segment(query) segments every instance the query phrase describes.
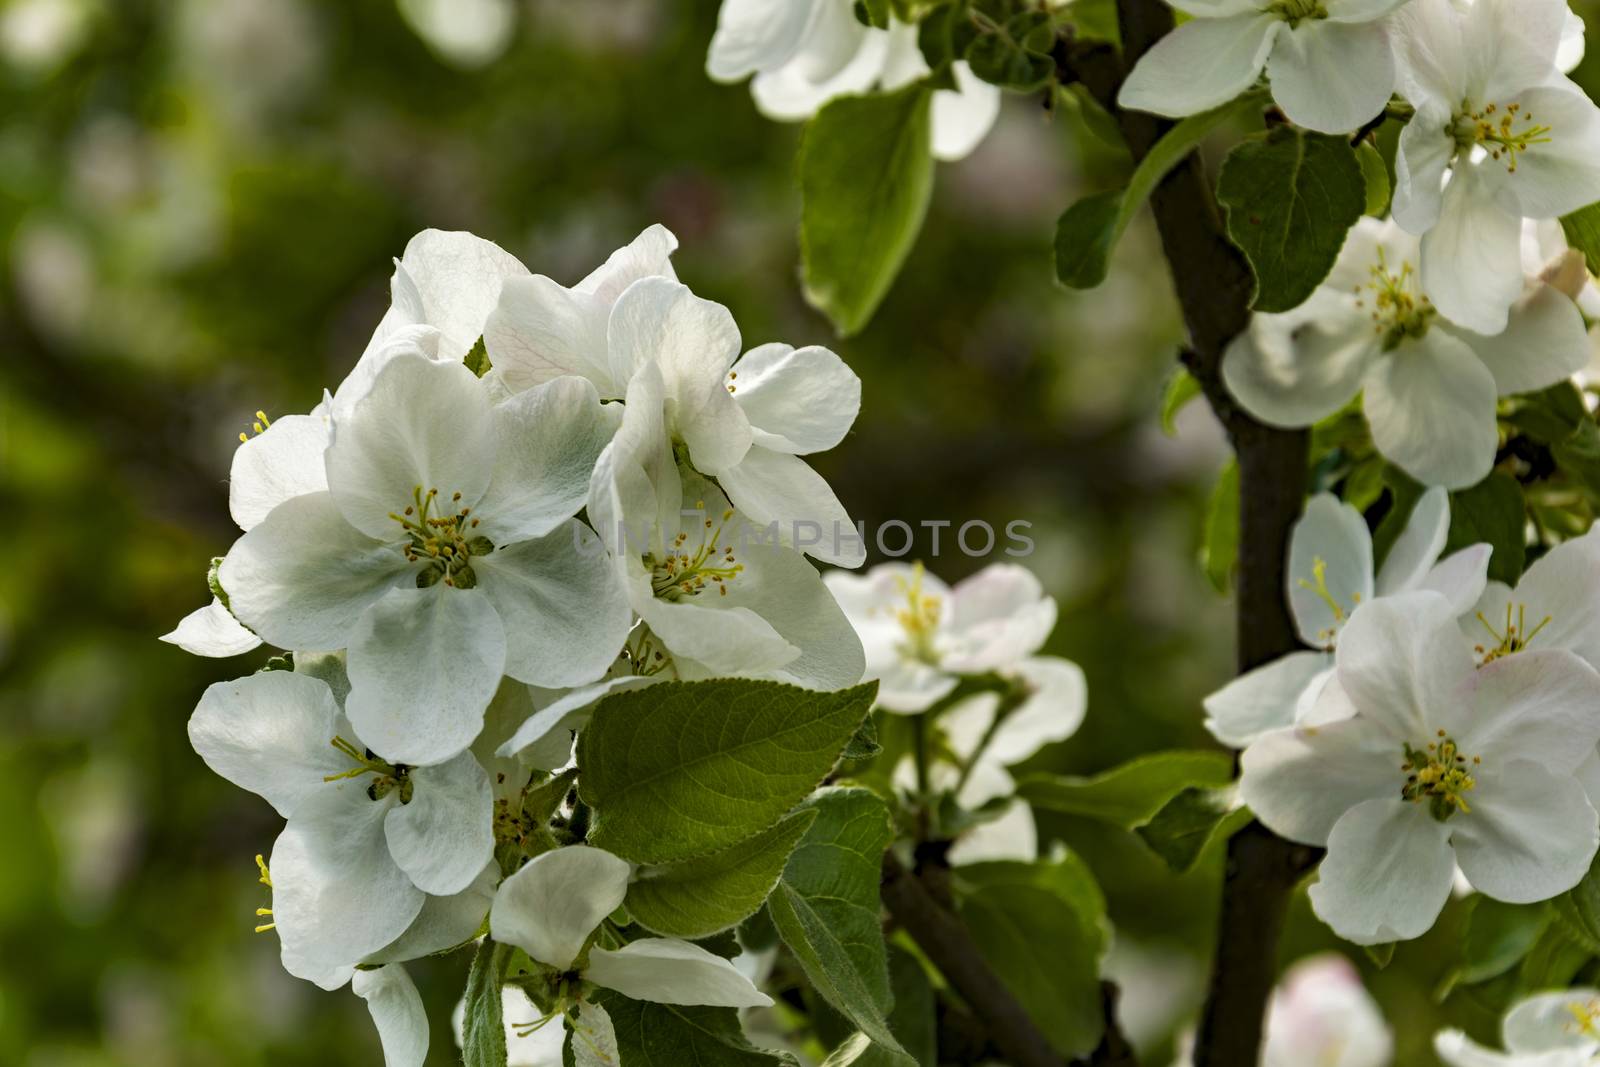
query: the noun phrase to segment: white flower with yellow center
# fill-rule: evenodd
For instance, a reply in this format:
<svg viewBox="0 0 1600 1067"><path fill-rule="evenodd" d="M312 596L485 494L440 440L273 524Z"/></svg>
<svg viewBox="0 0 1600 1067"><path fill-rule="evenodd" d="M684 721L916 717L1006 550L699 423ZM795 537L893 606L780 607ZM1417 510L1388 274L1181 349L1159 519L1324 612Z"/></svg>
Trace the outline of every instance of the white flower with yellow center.
<svg viewBox="0 0 1600 1067"><path fill-rule="evenodd" d="M1511 1008L1502 1022L1504 1053L1483 1048L1458 1030L1445 1030L1436 1035L1433 1048L1448 1067L1590 1067L1600 1061L1600 989L1577 987L1559 991L1540 993L1521 1000Z"/></svg>
<svg viewBox="0 0 1600 1067"><path fill-rule="evenodd" d="M1497 447L1496 398L1541 389L1568 377L1588 364L1589 342L1583 318L1570 297L1537 277L1525 278L1517 266L1519 295L1503 331L1492 337L1474 333L1441 313L1420 289L1418 240L1393 224L1364 217L1350 233L1329 278L1303 306L1288 313L1254 316L1248 329L1228 345L1221 370L1228 389L1251 414L1276 427L1308 426L1338 411L1359 393L1376 448L1387 458L1425 484L1453 489L1474 485L1491 470ZM1520 244L1511 254L1521 262Z"/></svg>
<svg viewBox="0 0 1600 1067"><path fill-rule="evenodd" d="M350 719L368 743L394 760L416 765L447 761L474 741L502 675L546 686L582 685L606 672L630 624L626 601L591 532L570 517L582 507L591 470L615 423L586 381L566 377L493 405L478 379L460 363L435 361L419 350L393 352L346 414L336 410L326 465L328 490L290 497L236 542L218 571L235 615L266 641L291 649L349 649Z"/></svg>
<svg viewBox="0 0 1600 1067"><path fill-rule="evenodd" d="M817 689L839 689L859 682L863 668L861 644L813 566L796 550L780 544L734 509L715 485L695 471L680 467L664 423L668 406L661 367L650 362L631 378L621 428L596 464L587 511L606 546L634 611L648 628L648 641L632 651L645 672L669 665L677 678L717 675L762 676Z"/></svg>
<svg viewBox="0 0 1600 1067"><path fill-rule="evenodd" d="M917 27L892 17L887 30L866 26L856 18L853 0L723 0L707 60L707 73L718 82L737 82L753 75L751 94L762 113L781 122L806 119L835 97L864 93L876 88L893 91L930 73L917 44ZM1000 89L977 78L963 60L953 64L957 89L935 91L932 102L932 149L936 159L959 160L973 151L991 129L1000 109Z"/></svg>
<svg viewBox="0 0 1600 1067"><path fill-rule="evenodd" d="M1364 518L1355 508L1326 493L1312 498L1292 531L1287 568L1288 600L1300 639L1309 646L1238 677L1205 699L1206 726L1222 743L1242 749L1267 731L1294 726L1316 726L1350 714L1347 701L1320 700L1333 674L1338 635L1357 609L1377 598L1426 589L1445 595L1457 615L1469 614L1484 592L1491 549L1487 543L1471 546L1440 560L1450 525L1448 493L1435 487L1419 497L1399 538L1375 574L1372 538Z"/></svg>
<svg viewBox="0 0 1600 1067"><path fill-rule="evenodd" d="M1525 290L1518 249L1523 218L1554 219L1588 205L1600 180L1600 110L1556 68L1571 15L1565 0L1479 0L1469 5L1443 0L1415 0L1396 16L1397 52L1401 62L1400 91L1417 109L1400 138L1393 212L1398 223L1422 238L1420 266L1422 287L1445 318L1485 334L1499 333Z"/></svg>
<svg viewBox="0 0 1600 1067"><path fill-rule="evenodd" d="M1600 843L1600 821L1575 773L1600 739L1600 675L1571 652L1529 650L1478 665L1447 599L1433 592L1420 592L1373 601L1354 614L1340 635L1336 659L1338 684L1357 712L1353 718L1318 727L1269 733L1247 748L1242 759L1241 797L1263 823L1285 838L1329 849L1310 895L1315 912L1341 936L1361 945L1412 939L1429 930L1451 892L1456 864L1480 893L1511 903L1540 902L1572 887L1585 875Z"/></svg>
<svg viewBox="0 0 1600 1067"><path fill-rule="evenodd" d="M615 1035L607 1012L591 999L596 987L612 990L632 999L672 1005L701 1005L738 1008L769 1006L773 1003L727 960L679 939L648 937L622 944L607 930L607 918L623 904L632 872L630 864L610 853L584 845L573 845L542 854L508 877L498 889L490 915L490 934L497 942L517 946L544 969L535 979L545 982L551 1022L561 1017L569 1028L577 1062L586 1063L580 1041L592 1052L615 1051ZM587 1062L615 1063L600 1056Z"/></svg>
<svg viewBox="0 0 1600 1067"><path fill-rule="evenodd" d="M1498 581L1489 582L1474 609L1462 618L1461 625L1481 663L1528 649L1545 650L1564 649L1572 652L1600 671L1600 526L1584 535L1558 545L1539 558L1524 572L1514 589Z"/></svg>
<svg viewBox="0 0 1600 1067"><path fill-rule="evenodd" d="M1228 102L1250 88L1265 69L1274 100L1294 124L1328 133L1344 133L1358 128L1382 112L1394 91L1396 75L1390 40L1389 15L1408 0L1169 0L1170 5L1192 17L1144 54L1122 87L1118 100L1122 107L1176 117L1198 113Z"/></svg>

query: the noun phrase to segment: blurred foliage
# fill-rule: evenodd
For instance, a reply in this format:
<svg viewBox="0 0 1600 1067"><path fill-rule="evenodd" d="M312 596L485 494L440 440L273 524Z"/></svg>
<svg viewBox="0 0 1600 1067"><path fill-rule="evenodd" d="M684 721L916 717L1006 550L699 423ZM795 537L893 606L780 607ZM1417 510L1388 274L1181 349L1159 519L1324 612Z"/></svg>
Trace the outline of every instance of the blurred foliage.
<svg viewBox="0 0 1600 1067"><path fill-rule="evenodd" d="M204 685L256 669L267 653L209 663L154 640L206 599L205 564L232 541L225 482L234 439L255 412L303 411L352 364L386 305L389 262L420 227L470 228L569 284L652 221L665 222L682 240L678 272L701 293L731 306L749 342L833 343L864 379L863 414L852 437L819 464L858 519L949 520L937 556L925 530L915 551L951 581L983 564L951 549L952 529L968 519L1032 522L1033 567L1063 607L1051 649L1087 668L1092 710L1080 734L1024 768L1089 774L1149 750L1206 745L1197 700L1229 674L1230 613L1197 566L1207 499L1226 457L1202 404L1188 405L1168 438L1158 417L1181 331L1149 221L1138 219L1116 252L1108 284L1093 293L1066 293L1052 282L1052 224L1067 203L1126 177L1127 160L1077 98L1010 97L998 128L969 160L939 167L928 222L879 312L861 335L840 343L799 296L795 156L800 129L760 117L742 86L715 86L701 69L716 6L706 0L474 0L509 15L509 38L490 47L419 38L430 3L388 0L10 0L0 17L0 231L7 251L0 297L0 469L10 564L0 575L0 1063L42 1067L373 1063L379 1050L362 1004L349 993L325 994L281 972L274 936L250 933L264 896L251 857L269 850L278 822L266 804L211 775L189 748L183 724ZM1220 876L1214 850L1181 879L1129 832L1067 815L1042 815L1043 830L1083 855L1110 897L1128 1025L1160 1064L1198 997ZM1429 1063L1425 1037L1446 1019L1485 1033L1497 1005L1478 987L1435 1006L1434 989L1455 966L1457 910L1372 980L1401 1038L1400 1063ZM433 1064L454 1062L447 1022L469 964L464 954L415 967L434 1027ZM1335 944L1300 902L1284 959Z"/></svg>

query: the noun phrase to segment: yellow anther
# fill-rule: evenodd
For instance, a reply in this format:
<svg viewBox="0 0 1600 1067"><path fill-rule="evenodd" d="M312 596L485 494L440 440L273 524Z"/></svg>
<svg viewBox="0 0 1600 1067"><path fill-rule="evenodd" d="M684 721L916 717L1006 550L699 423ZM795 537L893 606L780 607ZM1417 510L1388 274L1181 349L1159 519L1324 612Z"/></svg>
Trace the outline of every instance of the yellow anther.
<svg viewBox="0 0 1600 1067"><path fill-rule="evenodd" d="M267 863L261 854L255 855L255 862L259 871L259 883L271 889L272 883L270 873Z"/></svg>
<svg viewBox="0 0 1600 1067"><path fill-rule="evenodd" d="M1498 630L1480 611L1476 616L1479 622L1492 637L1494 644L1490 646L1479 645L1474 647L1482 657L1480 665L1526 649L1538 635L1553 619L1548 614L1529 630L1526 620L1526 606L1519 604L1514 606L1508 602L1503 627Z"/></svg>
<svg viewBox="0 0 1600 1067"><path fill-rule="evenodd" d="M1297 586L1311 592L1324 602L1332 614L1336 624L1343 623L1347 616L1346 610L1329 589L1327 582L1327 563L1322 557L1315 557L1312 566L1313 582L1302 579L1297 580ZM1319 631L1319 638L1330 644L1336 635L1337 625L1332 628L1325 628ZM1359 604L1359 594L1353 599Z"/></svg>
<svg viewBox="0 0 1600 1067"><path fill-rule="evenodd" d="M1464 794L1475 790L1476 780L1467 770L1468 758L1460 753L1457 744L1441 729L1437 734L1441 741L1427 744L1425 751L1419 751L1408 744L1403 746L1405 760L1401 769L1407 776L1401 792L1402 798L1408 801L1427 804L1433 817L1442 822L1459 812L1469 815L1472 810ZM1470 758L1471 765L1482 765L1479 756Z"/></svg>

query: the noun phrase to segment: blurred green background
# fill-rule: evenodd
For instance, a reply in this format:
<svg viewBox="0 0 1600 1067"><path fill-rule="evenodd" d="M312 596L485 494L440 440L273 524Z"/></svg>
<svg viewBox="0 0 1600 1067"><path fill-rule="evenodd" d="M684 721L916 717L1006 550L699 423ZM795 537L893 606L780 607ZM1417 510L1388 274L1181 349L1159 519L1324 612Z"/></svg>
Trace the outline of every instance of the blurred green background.
<svg viewBox="0 0 1600 1067"><path fill-rule="evenodd" d="M36 1067L379 1063L377 1042L361 1002L347 992L326 994L281 972L274 935L250 932L264 898L251 857L268 850L279 823L266 804L214 777L188 747L184 723L204 685L255 670L267 653L206 662L155 640L206 598L205 565L231 543L225 480L234 442L259 407L270 415L307 410L352 364L387 304L390 261L421 227L471 229L568 285L653 221L678 233L680 277L735 312L747 342L835 343L798 294L793 158L799 129L760 117L743 86L715 86L701 69L716 10L711 0L200 0L18 0L0 5L0 217L6 256L0 306L0 514L5 515L0 621L0 1063ZM931 216L906 270L868 331L835 347L864 379L863 413L851 438L817 464L858 519L1032 521L1033 566L1063 608L1051 649L1086 666L1091 714L1080 735L1041 754L1037 767L1087 773L1154 749L1206 744L1197 700L1230 673L1231 613L1195 565L1207 495L1226 456L1208 415L1194 404L1167 437L1156 418L1181 331L1152 229L1141 220L1102 290L1069 294L1053 285L1049 250L1055 216L1079 194L1117 182L1128 162L1071 114L1012 97L995 131L969 160L941 167ZM1129 1026L1161 1065L1200 992L1219 872L1215 856L1179 882L1129 834L1047 817L1043 829L1085 853L1111 897ZM1401 1064L1430 1063L1426 1037L1445 1018L1484 1034L1494 1023L1476 993L1433 1004L1459 924L1455 913L1379 975L1353 949L1401 1033ZM454 1062L447 1018L467 971L464 955L413 967L433 1014L435 1063ZM1300 902L1284 960L1334 944ZM946 549L929 567L953 581L983 564ZM483 32L430 40L430 10Z"/></svg>

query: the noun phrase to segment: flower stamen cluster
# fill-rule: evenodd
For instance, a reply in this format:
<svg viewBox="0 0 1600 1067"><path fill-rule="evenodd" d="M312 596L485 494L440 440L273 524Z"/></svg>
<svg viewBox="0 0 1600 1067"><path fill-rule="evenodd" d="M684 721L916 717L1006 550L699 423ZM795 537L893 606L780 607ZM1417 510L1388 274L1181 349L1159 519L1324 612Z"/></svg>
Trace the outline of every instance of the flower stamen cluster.
<svg viewBox="0 0 1600 1067"><path fill-rule="evenodd" d="M1509 602L1506 607L1506 616L1501 630L1490 624L1482 612L1475 614L1478 620L1490 634L1495 643L1491 646L1477 645L1473 648L1482 658L1481 663L1485 664L1497 659L1526 649L1543 629L1552 621L1553 616L1547 615L1530 629L1526 623L1526 605L1516 605L1513 618L1513 606Z"/></svg>
<svg viewBox="0 0 1600 1067"><path fill-rule="evenodd" d="M1370 314L1376 333L1383 338L1383 349L1391 352L1407 340L1418 340L1426 335L1437 311L1427 295L1417 293L1419 275L1411 262L1403 261L1397 270L1390 269L1384 249L1379 248L1378 262L1369 268L1371 282L1357 288L1357 307L1365 307L1365 292L1371 289L1373 309Z"/></svg>
<svg viewBox="0 0 1600 1067"><path fill-rule="evenodd" d="M670 601L697 595L713 584L722 596L727 595L727 583L733 581L744 568L736 560L731 544L718 548L724 528L734 513L729 508L723 512L719 523L709 518L703 520L704 529L712 532L702 535L701 542L692 553L685 548L689 538L686 532L678 533L664 559L658 560L652 555L646 557L646 564L651 570L652 591L656 597ZM703 509L703 501L696 508Z"/></svg>
<svg viewBox="0 0 1600 1067"><path fill-rule="evenodd" d="M937 631L942 611L942 600L939 596L923 594L924 566L919 562L914 565L913 574L910 581L897 576L896 583L905 596L905 606L896 610L896 617L907 637L903 650L911 658L934 666L939 662L938 650L934 647L934 636Z"/></svg>
<svg viewBox="0 0 1600 1067"><path fill-rule="evenodd" d="M1467 757L1459 752L1457 744L1442 730L1438 730L1438 741L1428 743L1423 751L1407 744L1403 747L1406 760L1401 769L1408 774L1400 795L1406 800L1418 803L1427 802L1431 816L1443 823L1457 812L1472 813L1465 794L1475 789L1476 781L1467 768L1481 764L1481 757Z"/></svg>
<svg viewBox="0 0 1600 1067"><path fill-rule="evenodd" d="M255 420L252 425L252 432L258 436L265 432L271 426L271 422L263 410L257 410L255 414ZM240 443L247 443L250 439L249 433L241 432L239 436Z"/></svg>
<svg viewBox="0 0 1600 1067"><path fill-rule="evenodd" d="M1322 0L1274 0L1267 8L1268 12L1288 23L1291 28L1295 28L1302 22L1308 20L1321 20L1329 17L1329 13Z"/></svg>
<svg viewBox="0 0 1600 1067"><path fill-rule="evenodd" d="M376 780L369 784L366 792L373 802L382 799L398 788L400 802L407 805L413 797L414 784L410 776L410 768L404 764L391 764L379 758L369 749L360 749L343 737L336 736L330 740L331 746L354 761L356 766L342 773L325 776L322 781L327 782L358 778L369 773L376 775Z"/></svg>
<svg viewBox="0 0 1600 1067"><path fill-rule="evenodd" d="M470 507L462 507L453 514L433 514L439 490L430 487L425 494L420 485L414 488L414 503L406 508L403 514L390 513L390 517L401 524L410 540L402 550L408 562L422 562L427 565L417 575L417 587L426 589L442 580L447 586L469 590L476 586L476 576L470 565L472 557L486 555L494 550L494 545L486 536L470 536L481 520L472 516ZM451 497L452 505L459 504L463 494L456 492Z"/></svg>
<svg viewBox="0 0 1600 1067"><path fill-rule="evenodd" d="M259 883L265 886L270 890L273 886L268 866L262 854L257 854L254 859L259 871ZM254 927L254 932L260 934L275 929L277 923L273 920ZM273 914L272 908L267 907L256 908L255 913L258 918L270 918Z"/></svg>
<svg viewBox="0 0 1600 1067"><path fill-rule="evenodd" d="M1345 621L1349 613L1332 593L1327 584L1327 563L1322 557L1315 557L1312 564L1313 582L1302 579L1297 581L1298 586L1313 593L1327 605L1335 621L1335 626L1318 630L1318 638L1326 644L1331 644L1337 633L1337 627ZM1361 604L1362 595L1357 592L1352 595L1352 611Z"/></svg>
<svg viewBox="0 0 1600 1067"><path fill-rule="evenodd" d="M1518 168L1518 157L1535 145L1552 143L1552 126L1534 123L1531 113L1524 112L1520 103L1511 103L1502 107L1492 103L1474 112L1467 103L1448 131L1455 141L1459 151L1469 151L1476 147L1482 146L1492 159L1505 162L1508 172L1515 173Z"/></svg>

